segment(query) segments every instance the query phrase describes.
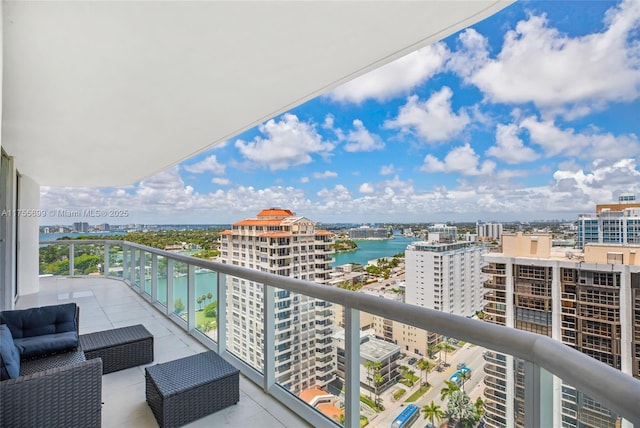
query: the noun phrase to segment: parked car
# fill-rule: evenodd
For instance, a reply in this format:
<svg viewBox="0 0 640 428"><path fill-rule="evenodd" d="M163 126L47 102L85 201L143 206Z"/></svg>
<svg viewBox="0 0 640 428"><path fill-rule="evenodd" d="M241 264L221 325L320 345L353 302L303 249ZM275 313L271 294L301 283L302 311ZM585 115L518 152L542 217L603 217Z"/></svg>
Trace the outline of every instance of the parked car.
<svg viewBox="0 0 640 428"><path fill-rule="evenodd" d="M417 361L417 359L413 357L408 360L408 364L411 365L415 364Z"/></svg>
<svg viewBox="0 0 640 428"><path fill-rule="evenodd" d="M459 370L467 366L466 365L464 362L460 362L462 363L458 363L456 368L458 369L456 370Z"/></svg>

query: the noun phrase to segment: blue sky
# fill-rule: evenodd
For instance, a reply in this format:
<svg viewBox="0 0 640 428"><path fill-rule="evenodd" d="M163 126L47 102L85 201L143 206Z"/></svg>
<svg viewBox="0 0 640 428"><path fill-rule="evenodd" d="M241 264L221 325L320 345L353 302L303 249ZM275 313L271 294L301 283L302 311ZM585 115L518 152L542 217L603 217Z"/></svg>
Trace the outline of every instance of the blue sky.
<svg viewBox="0 0 640 428"><path fill-rule="evenodd" d="M595 204L613 201L620 192L640 193L640 1L520 1L482 22L376 70L169 169L129 187L101 189L42 188L41 208L121 208L130 211L127 219L106 219L114 223L229 223L255 215L261 209L274 206L288 208L315 221L368 223L381 222L502 221L549 219L576 219L578 213L594 213Z"/></svg>

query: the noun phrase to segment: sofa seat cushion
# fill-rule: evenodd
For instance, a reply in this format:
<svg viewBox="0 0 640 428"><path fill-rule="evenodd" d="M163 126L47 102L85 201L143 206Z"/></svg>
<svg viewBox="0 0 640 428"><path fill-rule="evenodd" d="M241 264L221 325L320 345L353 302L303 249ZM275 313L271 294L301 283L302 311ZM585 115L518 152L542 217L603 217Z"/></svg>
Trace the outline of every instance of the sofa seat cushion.
<svg viewBox="0 0 640 428"><path fill-rule="evenodd" d="M20 376L20 354L18 349L14 343L11 332L7 325L3 324L0 327L0 380L14 379Z"/></svg>
<svg viewBox="0 0 640 428"><path fill-rule="evenodd" d="M46 335L73 331L77 331L77 305L73 303L64 304L31 308L19 310L0 311L0 324L8 324L14 339Z"/></svg>
<svg viewBox="0 0 640 428"><path fill-rule="evenodd" d="M76 331L68 331L70 332L57 333L31 337L15 338L14 342L19 351L22 358L31 358L69 350L77 348L78 344L78 336Z"/></svg>

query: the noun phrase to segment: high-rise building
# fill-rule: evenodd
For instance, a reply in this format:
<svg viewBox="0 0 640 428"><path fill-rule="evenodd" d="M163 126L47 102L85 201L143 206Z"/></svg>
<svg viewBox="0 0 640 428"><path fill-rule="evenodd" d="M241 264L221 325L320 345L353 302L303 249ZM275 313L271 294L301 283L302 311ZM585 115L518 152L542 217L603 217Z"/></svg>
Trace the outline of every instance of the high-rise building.
<svg viewBox="0 0 640 428"><path fill-rule="evenodd" d="M221 233L221 262L300 279L323 283L329 280L331 245L334 239L333 233L315 228L314 222L285 209L271 208L260 212L256 218L246 219L233 224L231 229ZM332 312L330 303L276 288L275 302L276 372L278 383L295 394L314 386L323 387L334 379L336 370L332 340ZM228 350L240 356L260 371L263 366L263 323L261 305L264 286L249 281L228 277L226 285L228 306L227 321Z"/></svg>
<svg viewBox="0 0 640 428"><path fill-rule="evenodd" d="M352 228L347 230L348 235L349 239L386 239L390 237L392 232L390 228L385 228L371 227L364 225L358 228Z"/></svg>
<svg viewBox="0 0 640 428"><path fill-rule="evenodd" d="M485 247L467 242L447 243L423 242L410 243L405 252L406 271L405 276L405 303L413 304L462 316L473 316L484 307L483 292L482 253Z"/></svg>
<svg viewBox="0 0 640 428"><path fill-rule="evenodd" d="M503 225L500 223L486 223L476 222L476 233L479 240L494 240L499 241L502 235L503 231Z"/></svg>
<svg viewBox="0 0 640 428"><path fill-rule="evenodd" d="M74 232L80 232L84 233L88 232L88 228L89 226L87 222L74 222L72 226Z"/></svg>
<svg viewBox="0 0 640 428"><path fill-rule="evenodd" d="M640 203L638 203L634 194L629 194L625 193L620 195L616 204L602 204L596 205L596 213L580 215L578 221L578 235L577 248L584 248L587 243L596 243L627 244L640 245Z"/></svg>
<svg viewBox="0 0 640 428"><path fill-rule="evenodd" d="M490 276L486 284L484 320L489 322L548 336L632 376L640 378L640 246L593 244L587 244L583 253L552 248L551 234L525 235L520 233L502 235L502 253L488 253L483 256L488 265L483 270ZM524 426L524 362L517 358L487 350L485 354L485 383L486 427ZM563 384L561 379L552 377L549 394L553 395L553 427L619 427L620 423L617 415L570 385Z"/></svg>

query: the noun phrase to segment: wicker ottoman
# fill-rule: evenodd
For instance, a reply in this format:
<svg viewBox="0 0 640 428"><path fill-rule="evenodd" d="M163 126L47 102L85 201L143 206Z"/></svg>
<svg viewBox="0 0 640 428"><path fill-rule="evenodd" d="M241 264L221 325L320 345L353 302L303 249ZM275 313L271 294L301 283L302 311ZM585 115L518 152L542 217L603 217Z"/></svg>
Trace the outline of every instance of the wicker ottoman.
<svg viewBox="0 0 640 428"><path fill-rule="evenodd" d="M178 427L239 402L239 370L234 367L213 351L209 351L173 361L145 368L146 388L146 400L152 411L160 427Z"/></svg>
<svg viewBox="0 0 640 428"><path fill-rule="evenodd" d="M101 358L103 362L103 374L109 373L144 364L153 362L153 335L142 325L130 326L87 334L79 336L80 347L84 352L87 359Z"/></svg>

